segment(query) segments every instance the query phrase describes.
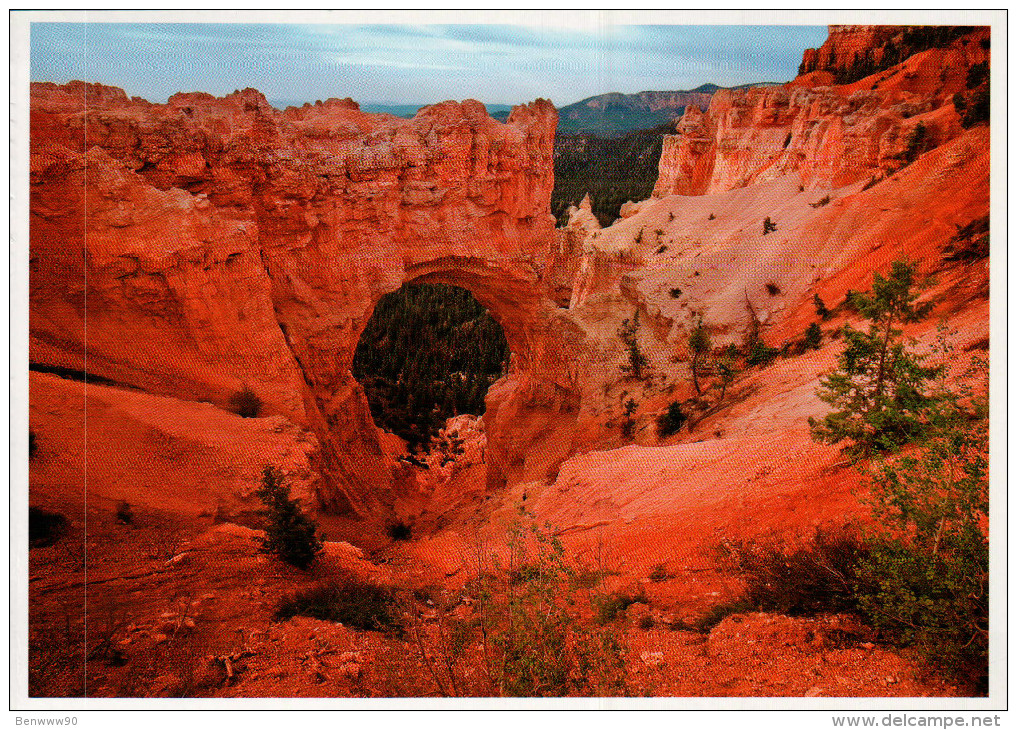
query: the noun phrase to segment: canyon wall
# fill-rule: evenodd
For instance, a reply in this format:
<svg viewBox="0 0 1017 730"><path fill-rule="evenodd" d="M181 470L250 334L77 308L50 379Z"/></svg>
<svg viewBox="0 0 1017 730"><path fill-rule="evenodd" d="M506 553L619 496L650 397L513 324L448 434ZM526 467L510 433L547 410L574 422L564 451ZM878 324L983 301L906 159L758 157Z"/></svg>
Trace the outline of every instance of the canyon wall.
<svg viewBox="0 0 1017 730"><path fill-rule="evenodd" d="M30 359L35 366L68 368L155 393L227 406L231 395L247 386L264 400L267 413L279 413L316 431L322 444L320 466L331 485L320 497L324 508L370 510L391 481L362 390L349 373L355 345L379 297L408 281L444 282L469 288L502 325L512 351L511 370L500 390L508 394L487 420L493 479L502 478L527 457L517 452L540 434L526 434L517 412L557 414L572 407L569 345L547 345L548 338L569 337L541 277L554 241L554 219L549 215L556 111L543 99L514 109L505 125L492 120L478 101L448 102L423 109L411 120L364 113L351 100L332 100L278 112L252 88L219 98L203 93L176 94L165 105L129 98L119 89L76 82L62 86L44 83L31 86ZM513 420L512 454L499 436Z"/></svg>
<svg viewBox="0 0 1017 730"><path fill-rule="evenodd" d="M881 177L903 166L902 156L918 123L925 127L929 147L951 140L961 133L960 116L951 102L954 94L965 90L970 67L988 60L988 29L975 29L944 47L922 51L893 66L850 84L832 87L834 72L850 65L865 49L882 49L902 30L878 26L832 26L827 44L806 52L802 67L805 74L781 87L717 91L706 111L691 106L676 126L677 135L665 136L654 197L716 193L795 174L805 188L835 188L859 181Z"/></svg>
<svg viewBox="0 0 1017 730"><path fill-rule="evenodd" d="M899 26L854 25L831 25L828 29L828 38L819 49L805 49L799 69L799 75L820 71L846 70L859 58L867 53L877 62L881 61L884 54L884 44L902 31Z"/></svg>
<svg viewBox="0 0 1017 730"><path fill-rule="evenodd" d="M220 98L193 92L156 105L105 86L32 84L30 360L38 366L81 371L148 392L227 407L231 395L248 386L266 402L266 413L283 415L318 434L322 508L370 513L392 502L392 477L360 385L349 374L355 345L379 298L408 281L451 283L470 290L503 326L512 353L509 374L490 388L484 420L489 485L554 479L559 465L576 452L632 443L657 444L656 415L689 394L687 334L704 320L716 345L739 344L756 318L769 343L791 342L813 318L813 295L833 305L898 254L935 266L956 231L988 215L988 129L965 128L951 98L967 91L968 69L988 59L985 29L848 85L832 86L829 66L848 58L841 50L869 32L843 31L815 57L816 69L781 87L719 91L704 111L691 106L665 143L654 199L626 206L616 224L601 229L587 201L572 211L569 225L556 231L550 209L556 112L546 100L515 108L504 125L490 118L479 101L448 102L423 109L411 120L362 113L353 100L331 100L279 112L251 88ZM649 378L629 378L620 333L639 313L638 345L648 359ZM926 134L910 165L901 158L920 123ZM779 224L775 232L760 229L765 217Z"/></svg>

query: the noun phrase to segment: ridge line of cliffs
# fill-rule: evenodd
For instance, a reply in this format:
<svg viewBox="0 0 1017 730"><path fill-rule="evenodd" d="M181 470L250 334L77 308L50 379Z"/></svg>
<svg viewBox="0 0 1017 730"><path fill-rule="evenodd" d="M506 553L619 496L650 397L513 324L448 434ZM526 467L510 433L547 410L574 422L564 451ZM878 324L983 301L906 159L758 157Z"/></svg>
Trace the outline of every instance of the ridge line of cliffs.
<svg viewBox="0 0 1017 730"><path fill-rule="evenodd" d="M804 187L832 188L880 177L898 168L919 123L926 147L938 146L963 132L962 115L953 102L954 95L969 92L972 67L989 62L989 28L942 27L831 26L828 41L820 48L805 51L800 76L785 86L717 91L705 112L691 105L676 125L676 135L665 136L654 198L670 195L700 195L726 191L797 172ZM895 65L886 65L909 51L930 44L942 44L912 53ZM842 82L874 70L848 83Z"/></svg>

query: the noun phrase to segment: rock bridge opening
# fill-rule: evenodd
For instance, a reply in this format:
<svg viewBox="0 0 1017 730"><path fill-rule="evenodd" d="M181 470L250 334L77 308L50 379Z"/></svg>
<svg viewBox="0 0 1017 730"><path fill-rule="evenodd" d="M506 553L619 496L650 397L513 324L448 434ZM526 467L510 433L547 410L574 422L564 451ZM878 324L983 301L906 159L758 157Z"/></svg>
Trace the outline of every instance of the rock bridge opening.
<svg viewBox="0 0 1017 730"><path fill-rule="evenodd" d="M410 281L467 288L501 325L512 356L509 372L496 383L485 416L489 481L545 472L567 449L549 455L539 443L548 432L565 441L578 409L577 362L581 337L549 295L556 259L554 220L550 213L556 111L546 99L515 107L505 123L492 119L478 101L446 102L421 109L412 120L364 113L352 100L335 100L277 111L253 88L219 98L206 94L177 94L163 105L130 98L120 89L95 85L35 84L32 91L31 310L30 358L34 362L83 370L87 342L88 372L163 395L226 405L233 394L249 385L264 402L266 414L281 414L318 435L321 508L369 514L383 508L391 480L363 389L351 373L357 343L380 298ZM88 136L79 133L87 112Z"/></svg>
<svg viewBox="0 0 1017 730"><path fill-rule="evenodd" d="M462 415L483 416L485 409L484 400L490 386L508 372L510 352L502 327L468 290L457 286L435 283L407 283L380 299L359 340L353 359L352 374L364 388L375 425L406 442L410 462L422 463L414 457L430 451L431 443L448 419Z"/></svg>

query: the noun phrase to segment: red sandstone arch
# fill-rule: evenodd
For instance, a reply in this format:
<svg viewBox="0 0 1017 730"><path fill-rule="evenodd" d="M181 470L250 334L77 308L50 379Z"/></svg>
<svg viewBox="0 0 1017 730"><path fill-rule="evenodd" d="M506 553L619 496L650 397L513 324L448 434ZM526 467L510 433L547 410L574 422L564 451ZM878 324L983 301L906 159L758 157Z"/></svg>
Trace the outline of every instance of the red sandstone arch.
<svg viewBox="0 0 1017 730"><path fill-rule="evenodd" d="M478 101L448 102L423 109L411 120L363 113L348 99L277 111L251 89L219 99L203 94L177 94L164 106L126 97L120 89L74 83L32 86L31 291L30 358L36 362L84 370L159 393L223 404L243 384L257 391L271 409L315 429L322 443L322 468L333 486L324 503L363 512L374 508L388 481L363 391L348 372L356 343L379 297L409 281L445 282L468 288L501 322L513 353L513 369L496 390L488 418L493 481L556 466L557 456L529 448L555 418L573 419L578 400L574 359L578 330L564 324L545 284L553 267L554 220L550 214L556 111L543 99L514 109L505 125L491 119ZM549 415L530 432L498 428L524 406Z"/></svg>

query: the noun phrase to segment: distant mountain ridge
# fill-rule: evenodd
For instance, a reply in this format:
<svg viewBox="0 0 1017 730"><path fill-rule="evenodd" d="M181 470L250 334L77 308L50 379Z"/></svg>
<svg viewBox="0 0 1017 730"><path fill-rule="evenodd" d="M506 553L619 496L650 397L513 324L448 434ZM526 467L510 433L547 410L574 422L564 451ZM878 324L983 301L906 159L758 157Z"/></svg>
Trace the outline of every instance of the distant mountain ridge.
<svg viewBox="0 0 1017 730"><path fill-rule="evenodd" d="M709 83L690 90L666 91L645 91L632 94L612 92L591 97L559 109L558 133L589 133L608 138L621 137L638 130L651 128L675 120L681 116L688 105L696 105L706 110L714 93L723 88L741 89L762 86L780 86L779 82L762 82L732 87L723 87Z"/></svg>
<svg viewBox="0 0 1017 730"><path fill-rule="evenodd" d="M610 92L587 98L558 109L559 117L558 132L566 134L577 133L591 134L604 138L620 138L637 131L649 129L678 120L688 105L697 105L705 111L714 93L722 89L743 89L757 87L779 86L782 82L760 82L731 87L723 87L709 82L690 90L664 91L646 91L630 94ZM412 118L418 110L428 104L385 104L364 102L359 104L362 111L373 114L389 114L404 118ZM505 122L513 106L504 104L485 104L489 114L499 121ZM303 101L275 99L269 101L278 109L284 109L288 106L302 106Z"/></svg>

